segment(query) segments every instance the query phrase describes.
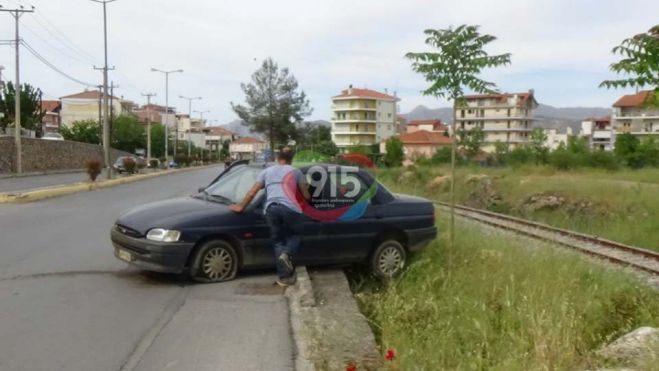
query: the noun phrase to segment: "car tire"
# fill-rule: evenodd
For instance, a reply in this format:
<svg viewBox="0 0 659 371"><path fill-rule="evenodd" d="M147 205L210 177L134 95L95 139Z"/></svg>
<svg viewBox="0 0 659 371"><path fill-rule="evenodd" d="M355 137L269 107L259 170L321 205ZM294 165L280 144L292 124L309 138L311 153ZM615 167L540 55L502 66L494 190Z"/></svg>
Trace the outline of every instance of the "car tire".
<svg viewBox="0 0 659 371"><path fill-rule="evenodd" d="M222 240L212 240L204 243L197 249L193 259L190 271L190 275L193 280L204 283L209 283L226 281L234 279L237 273L238 263L238 256L235 249L229 242Z"/></svg>
<svg viewBox="0 0 659 371"><path fill-rule="evenodd" d="M381 279L391 279L400 273L404 268L406 261L406 253L405 249L401 243L394 239L388 239L383 241L378 245L370 256L369 263L372 274Z"/></svg>

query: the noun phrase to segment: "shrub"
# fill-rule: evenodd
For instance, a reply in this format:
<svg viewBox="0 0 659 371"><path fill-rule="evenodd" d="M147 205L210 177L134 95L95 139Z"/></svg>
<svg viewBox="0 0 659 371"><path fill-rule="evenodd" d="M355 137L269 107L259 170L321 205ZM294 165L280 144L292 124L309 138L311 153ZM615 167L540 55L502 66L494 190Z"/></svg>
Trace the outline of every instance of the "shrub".
<svg viewBox="0 0 659 371"><path fill-rule="evenodd" d="M182 153L179 153L174 156L174 162L175 162L180 166L187 165L189 162L188 156Z"/></svg>
<svg viewBox="0 0 659 371"><path fill-rule="evenodd" d="M549 164L554 167L561 170L570 170L583 165L584 156L570 151L564 148L559 148L549 154Z"/></svg>
<svg viewBox="0 0 659 371"><path fill-rule="evenodd" d="M126 172L130 174L131 174L135 173L136 169L136 165L137 165L135 160L129 157L125 157L123 160L123 166Z"/></svg>
<svg viewBox="0 0 659 371"><path fill-rule="evenodd" d="M513 166L525 164L530 163L533 159L533 154L532 150L526 147L517 147L508 153L506 157L506 162Z"/></svg>
<svg viewBox="0 0 659 371"><path fill-rule="evenodd" d="M146 161L142 160L143 161L137 161L136 165L139 170L143 169L147 166Z"/></svg>
<svg viewBox="0 0 659 371"><path fill-rule="evenodd" d="M384 156L384 162L386 166L391 167L396 167L401 165L404 159L404 153L403 144L401 140L396 137L392 137L385 143L386 152Z"/></svg>
<svg viewBox="0 0 659 371"><path fill-rule="evenodd" d="M619 168L619 162L617 157L613 153L605 151L598 151L600 150L591 152L591 153L588 159L588 164L593 167L602 168L609 170L615 170Z"/></svg>
<svg viewBox="0 0 659 371"><path fill-rule="evenodd" d="M159 163L158 160L154 159L151 159L149 162L149 166L154 169L157 168Z"/></svg>
<svg viewBox="0 0 659 371"><path fill-rule="evenodd" d="M451 161L451 147L442 147L437 150L433 155L431 159L432 163L437 164L443 164L450 163Z"/></svg>
<svg viewBox="0 0 659 371"><path fill-rule="evenodd" d="M91 181L96 181L97 178L101 171L101 162L98 160L94 159L92 160L88 160L85 164L86 172L88 175Z"/></svg>

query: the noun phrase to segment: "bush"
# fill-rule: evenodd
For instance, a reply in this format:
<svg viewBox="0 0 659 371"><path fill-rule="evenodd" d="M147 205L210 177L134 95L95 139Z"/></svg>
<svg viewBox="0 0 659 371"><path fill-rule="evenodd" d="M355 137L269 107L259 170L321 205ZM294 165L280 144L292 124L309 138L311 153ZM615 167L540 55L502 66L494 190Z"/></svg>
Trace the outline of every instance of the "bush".
<svg viewBox="0 0 659 371"><path fill-rule="evenodd" d="M451 147L442 147L435 152L432 157L431 160L433 164L446 164L451 162Z"/></svg>
<svg viewBox="0 0 659 371"><path fill-rule="evenodd" d="M156 169L158 167L159 161L155 159L151 159L149 162L149 166L154 169Z"/></svg>
<svg viewBox="0 0 659 371"><path fill-rule="evenodd" d="M588 161L588 165L594 167L599 168L603 168L609 170L615 170L619 168L619 162L617 157L613 153L606 151L598 151L600 150L591 152Z"/></svg>
<svg viewBox="0 0 659 371"><path fill-rule="evenodd" d="M533 161L534 158L532 150L526 147L517 147L508 153L505 161L509 164L513 166L527 164Z"/></svg>
<svg viewBox="0 0 659 371"><path fill-rule="evenodd" d="M96 181L96 180L98 176L101 172L101 163L99 160L93 159L95 160L90 160L86 161L85 165L86 171L91 181Z"/></svg>
<svg viewBox="0 0 659 371"><path fill-rule="evenodd" d="M135 173L137 164L135 160L129 157L125 157L123 160L123 166L126 172L130 174L131 174Z"/></svg>
<svg viewBox="0 0 659 371"><path fill-rule="evenodd" d="M559 148L549 154L549 164L554 167L561 170L568 170L576 168L583 165L583 156L579 154L570 151L564 148Z"/></svg>
<svg viewBox="0 0 659 371"><path fill-rule="evenodd" d="M182 153L179 153L174 156L174 162L175 162L180 166L187 165L189 162L188 156Z"/></svg>
<svg viewBox="0 0 659 371"><path fill-rule="evenodd" d="M142 160L143 161L138 161L136 164L137 168L140 170L144 169L147 165L146 161Z"/></svg>

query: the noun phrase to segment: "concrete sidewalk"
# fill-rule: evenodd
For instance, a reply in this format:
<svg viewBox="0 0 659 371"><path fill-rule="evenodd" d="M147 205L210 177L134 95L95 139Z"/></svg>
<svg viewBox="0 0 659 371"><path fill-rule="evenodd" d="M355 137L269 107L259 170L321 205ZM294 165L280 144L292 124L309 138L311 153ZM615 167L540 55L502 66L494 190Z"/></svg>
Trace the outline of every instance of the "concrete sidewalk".
<svg viewBox="0 0 659 371"><path fill-rule="evenodd" d="M62 173L39 175L34 175L14 177L8 177L0 178L0 192L8 192L25 191L34 189L54 186L68 184L85 181L89 179L88 175L82 171L76 172ZM105 172L103 171L97 179L101 180L105 179Z"/></svg>
<svg viewBox="0 0 659 371"><path fill-rule="evenodd" d="M160 319L161 325L143 339L121 371L135 370L144 371L183 370L195 371L226 370L294 370L294 346L291 339L288 308L282 288L273 284L274 276L249 276L236 280L219 284L195 285L182 301L175 313L166 314Z"/></svg>

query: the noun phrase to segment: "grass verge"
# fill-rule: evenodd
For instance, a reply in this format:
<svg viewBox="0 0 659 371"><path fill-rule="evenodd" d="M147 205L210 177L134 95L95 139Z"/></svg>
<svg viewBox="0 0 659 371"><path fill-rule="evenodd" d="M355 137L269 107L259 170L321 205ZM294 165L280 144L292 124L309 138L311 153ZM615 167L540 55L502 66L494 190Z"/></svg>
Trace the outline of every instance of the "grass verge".
<svg viewBox="0 0 659 371"><path fill-rule="evenodd" d="M659 326L659 294L627 274L592 263L571 252L562 250L528 246L530 241L488 231L470 224L459 223L450 283L447 279L445 250L446 234L415 256L409 267L400 278L385 286L375 284L366 276L357 272L350 273L352 285L362 309L369 319L382 349L395 348L397 356L389 365L392 370L547 370L590 369L606 365L594 355L594 351L611 340L640 326ZM444 230L445 220L439 218L440 230Z"/></svg>

